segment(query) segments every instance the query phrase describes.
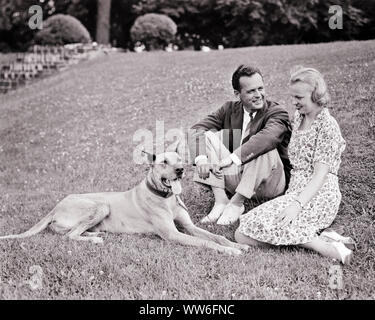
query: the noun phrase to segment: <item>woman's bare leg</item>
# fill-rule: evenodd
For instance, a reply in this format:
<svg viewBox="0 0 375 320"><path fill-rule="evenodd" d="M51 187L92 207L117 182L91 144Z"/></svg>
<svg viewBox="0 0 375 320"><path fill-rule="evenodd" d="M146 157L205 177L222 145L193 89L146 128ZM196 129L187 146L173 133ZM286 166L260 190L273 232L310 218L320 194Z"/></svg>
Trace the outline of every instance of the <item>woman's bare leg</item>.
<svg viewBox="0 0 375 320"><path fill-rule="evenodd" d="M349 263L352 253L352 251L348 249L340 243L336 242L327 242L318 237L316 237L310 242L305 244L301 244L300 246L317 252L326 257L328 257L339 260L345 264ZM339 250L337 246L338 245L338 243L340 247L341 246Z"/></svg>
<svg viewBox="0 0 375 320"><path fill-rule="evenodd" d="M234 236L235 240L237 243L249 245L254 246L258 246L267 247L271 246L270 244L262 242L259 241L242 234L243 233L240 233L238 229L235 232Z"/></svg>

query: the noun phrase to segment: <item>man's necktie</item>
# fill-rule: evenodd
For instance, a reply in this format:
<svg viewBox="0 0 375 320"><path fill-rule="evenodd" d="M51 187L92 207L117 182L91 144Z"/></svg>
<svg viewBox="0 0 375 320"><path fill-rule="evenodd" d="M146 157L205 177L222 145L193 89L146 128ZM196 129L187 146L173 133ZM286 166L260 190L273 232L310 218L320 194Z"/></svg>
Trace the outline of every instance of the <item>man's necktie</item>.
<svg viewBox="0 0 375 320"><path fill-rule="evenodd" d="M250 117L250 120L248 124L247 125L242 143L246 142L249 138L251 124L254 118L254 111L253 113L249 113Z"/></svg>

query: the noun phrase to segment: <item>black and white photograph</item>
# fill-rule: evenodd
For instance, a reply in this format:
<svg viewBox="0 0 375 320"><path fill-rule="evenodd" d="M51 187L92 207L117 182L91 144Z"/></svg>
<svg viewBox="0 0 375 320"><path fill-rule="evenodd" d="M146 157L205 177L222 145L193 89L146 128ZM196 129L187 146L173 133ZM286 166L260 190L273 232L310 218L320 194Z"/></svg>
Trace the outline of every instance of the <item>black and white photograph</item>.
<svg viewBox="0 0 375 320"><path fill-rule="evenodd" d="M134 301L135 305L127 305L129 318L141 319L206 316L238 317L244 301L309 300L375 300L375 106L375 0L0 0L0 300L77 300Z"/></svg>

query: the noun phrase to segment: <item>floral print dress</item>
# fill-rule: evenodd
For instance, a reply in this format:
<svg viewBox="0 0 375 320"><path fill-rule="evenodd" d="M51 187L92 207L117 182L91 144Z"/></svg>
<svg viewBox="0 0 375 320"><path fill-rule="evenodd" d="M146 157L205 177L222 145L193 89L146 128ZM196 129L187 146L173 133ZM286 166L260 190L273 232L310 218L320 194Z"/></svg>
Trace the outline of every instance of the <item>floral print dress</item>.
<svg viewBox="0 0 375 320"><path fill-rule="evenodd" d="M296 111L293 123L293 130L288 149L288 154L293 167L291 174L291 178L288 189L284 195L262 204L240 217L239 232L256 240L276 245L292 245L308 243L316 237L319 231L330 226L337 214L341 198L341 194L339 189L337 173L341 162L341 155L346 145L336 121L330 114L327 108L323 108L308 130L300 131L298 129L304 116ZM280 227L276 222L277 218L285 208L291 204L312 178L315 161L329 165L329 172L323 185L318 192L302 209L296 218L287 227Z"/></svg>

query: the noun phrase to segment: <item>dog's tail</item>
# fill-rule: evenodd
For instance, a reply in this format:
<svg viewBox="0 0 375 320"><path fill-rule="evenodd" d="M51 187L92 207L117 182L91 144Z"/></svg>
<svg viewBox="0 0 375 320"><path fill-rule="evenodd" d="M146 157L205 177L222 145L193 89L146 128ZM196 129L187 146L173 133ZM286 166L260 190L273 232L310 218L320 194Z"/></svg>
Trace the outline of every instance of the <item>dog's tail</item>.
<svg viewBox="0 0 375 320"><path fill-rule="evenodd" d="M51 222L53 218L54 212L54 210L53 210L35 225L31 228L25 232L20 234L3 236L0 237L0 240L5 239L13 239L29 237L35 235L40 232L47 228L47 227Z"/></svg>

